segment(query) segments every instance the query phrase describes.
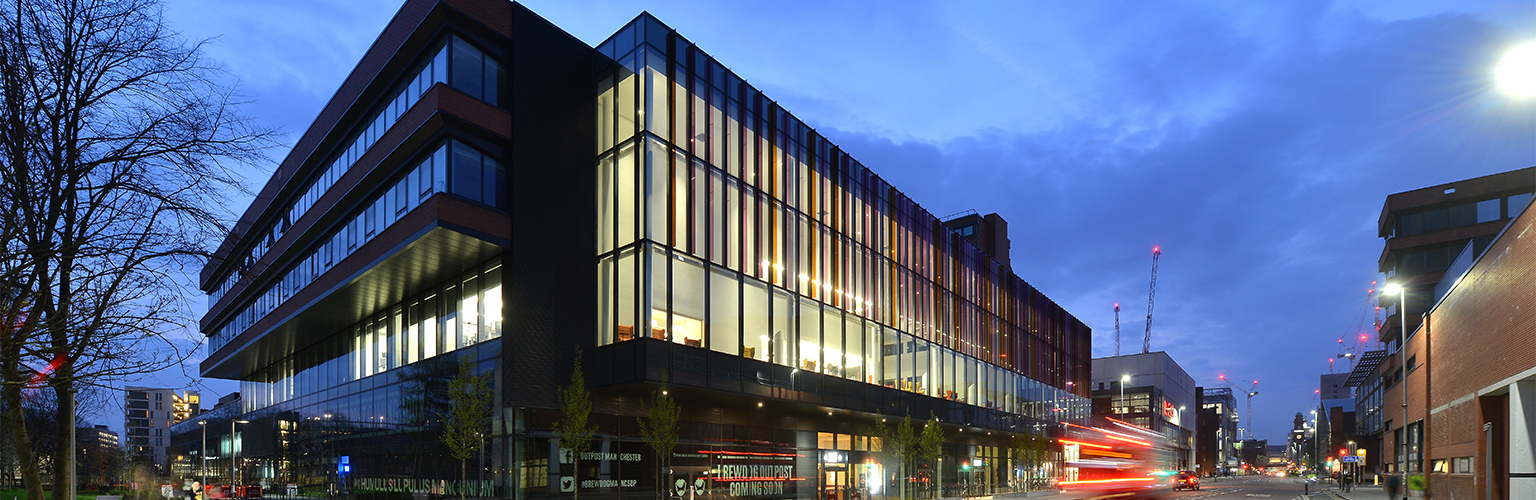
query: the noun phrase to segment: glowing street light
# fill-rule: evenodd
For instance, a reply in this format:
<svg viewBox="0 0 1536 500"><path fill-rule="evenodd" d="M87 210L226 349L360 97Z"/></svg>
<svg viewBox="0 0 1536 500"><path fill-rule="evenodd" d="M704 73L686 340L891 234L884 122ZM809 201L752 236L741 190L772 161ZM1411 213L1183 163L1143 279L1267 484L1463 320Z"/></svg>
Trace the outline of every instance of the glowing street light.
<svg viewBox="0 0 1536 500"><path fill-rule="evenodd" d="M1121 377L1120 391L1121 393L1120 404L1122 408L1121 415L1128 413L1128 406L1125 400L1125 393L1124 395L1125 384L1129 382L1130 376L1127 374Z"/></svg>
<svg viewBox="0 0 1536 500"><path fill-rule="evenodd" d="M1406 343L1407 321L1405 301L1407 290L1398 283L1389 283L1383 288L1382 295L1395 295L1399 298L1398 311L1401 320L1400 324L1399 361L1403 371L1403 379L1401 383L1403 390L1401 409L1401 415L1404 439L1407 438L1408 421L1407 408L1408 392L1406 358ZM1406 470L1408 465L1405 457L1397 457L1400 462L1399 469L1400 473Z"/></svg>
<svg viewBox="0 0 1536 500"><path fill-rule="evenodd" d="M198 422L202 430L202 448L200 452L200 457L202 462L201 471L202 480L200 486L205 491L208 484L207 473L207 447L206 443L207 433L207 420L203 419Z"/></svg>
<svg viewBox="0 0 1536 500"><path fill-rule="evenodd" d="M235 424L250 424L249 420L231 420L230 447L232 456L231 465L231 481L230 486L231 490L230 494L232 499L233 498L236 481L237 466L239 453L236 445Z"/></svg>

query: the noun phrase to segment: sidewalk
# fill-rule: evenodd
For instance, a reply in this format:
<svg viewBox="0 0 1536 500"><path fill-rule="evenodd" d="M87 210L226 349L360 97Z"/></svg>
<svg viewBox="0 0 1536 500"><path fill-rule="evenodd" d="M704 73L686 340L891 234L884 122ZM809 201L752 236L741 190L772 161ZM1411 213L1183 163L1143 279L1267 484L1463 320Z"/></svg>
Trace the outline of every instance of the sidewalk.
<svg viewBox="0 0 1536 500"><path fill-rule="evenodd" d="M1352 487L1350 491L1346 493L1339 489L1337 483L1332 485L1313 483L1311 493L1305 497L1314 500L1385 500L1386 496L1382 486L1376 485L1357 485Z"/></svg>
<svg viewBox="0 0 1536 500"><path fill-rule="evenodd" d="M992 495L968 497L942 497L935 500L1021 500L1026 498L1031 499L1053 499L1068 498L1058 490L1053 489L1026 492L1021 492L999 493Z"/></svg>

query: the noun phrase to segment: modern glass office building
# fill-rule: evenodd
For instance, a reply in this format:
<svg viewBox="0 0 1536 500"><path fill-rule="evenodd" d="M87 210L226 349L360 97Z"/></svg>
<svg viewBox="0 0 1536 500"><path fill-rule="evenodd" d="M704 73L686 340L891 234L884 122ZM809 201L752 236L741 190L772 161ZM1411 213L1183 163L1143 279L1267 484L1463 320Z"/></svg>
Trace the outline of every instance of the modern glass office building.
<svg viewBox="0 0 1536 500"><path fill-rule="evenodd" d="M414 0L406 3L266 185L202 275L211 308L201 325L211 340L204 375L241 380L243 417L280 442L229 445L249 451L240 476L308 491L342 489L367 496L402 497L418 492L524 498L581 495L649 497L662 486L683 497L834 498L882 494L901 485L952 494L1022 488L1027 477L1051 475L1053 465L1013 459L1008 450L1013 437L1048 435L1065 423L1088 422L1089 328L957 232L940 220L667 26L645 13L593 49L519 5L501 0ZM496 408L483 451L468 463L467 481L439 441L447 382L466 355L495 380ZM599 440L578 471L553 437L557 390L569 381L578 347L594 394ZM877 427L907 416L939 419L946 436L939 454L899 477ZM662 386L683 407L679 447L662 461L642 442L637 422L642 400Z"/></svg>

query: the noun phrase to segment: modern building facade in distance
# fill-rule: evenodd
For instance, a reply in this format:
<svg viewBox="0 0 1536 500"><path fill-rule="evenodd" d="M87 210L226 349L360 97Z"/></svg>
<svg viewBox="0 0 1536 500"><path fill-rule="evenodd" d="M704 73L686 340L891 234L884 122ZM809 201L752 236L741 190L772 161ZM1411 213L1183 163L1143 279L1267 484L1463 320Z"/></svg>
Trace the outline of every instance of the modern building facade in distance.
<svg viewBox="0 0 1536 500"><path fill-rule="evenodd" d="M1093 417L1097 420L1111 418L1161 434L1167 438L1167 444L1173 451L1167 462L1156 465L1166 470L1195 470L1198 463L1194 454L1198 422L1197 389L1193 380L1165 351L1092 358L1091 396L1093 401Z"/></svg>
<svg viewBox="0 0 1536 500"><path fill-rule="evenodd" d="M1012 438L1048 434L1067 422L1088 423L1089 328L1029 284L670 28L644 13L593 49L521 6L500 0L414 0L406 3L289 154L201 275L211 306L201 325L211 345L203 374L242 381L241 420L276 428L271 436L318 436L319 448L285 458L235 433L230 446L255 463L245 482L289 483L383 497L416 493L531 498L571 494L647 497L682 480L690 497L817 498L877 495L903 484L940 493L1014 488L1051 467L1010 458ZM462 472L437 438L447 406L446 383L466 355L495 381L495 408L484 450ZM593 389L599 440L578 471L554 438L557 390L569 381L579 347ZM900 479L875 429L884 421L938 417L946 437L937 460L919 462ZM657 457L638 437L641 402L663 386L684 410L679 446L671 457ZM659 458L670 462L668 477L658 477Z"/></svg>
<svg viewBox="0 0 1536 500"><path fill-rule="evenodd" d="M1338 401L1340 405L1345 401L1352 403L1354 395L1351 387L1346 384L1350 376L1349 372L1334 374L1321 375L1319 382L1319 399L1322 401ZM1325 407L1330 403L1324 403Z"/></svg>
<svg viewBox="0 0 1536 500"><path fill-rule="evenodd" d="M200 409L200 394L195 391L185 391L178 393L175 389L128 386L125 390L125 429L126 449L129 459L149 461L163 473L168 471L166 450L170 440L170 427L198 413Z"/></svg>
<svg viewBox="0 0 1536 500"><path fill-rule="evenodd" d="M1237 453L1239 415L1234 394L1230 387L1208 388L1198 388L1200 416L1197 426L1197 465L1203 475L1224 475L1229 469L1240 465Z"/></svg>
<svg viewBox="0 0 1536 500"><path fill-rule="evenodd" d="M90 485L114 485L116 471L124 458L118 433L105 425L96 425L91 427L77 427L76 432L76 444L80 451L77 463L77 477L80 482Z"/></svg>
<svg viewBox="0 0 1536 500"><path fill-rule="evenodd" d="M1360 460L1360 469L1369 474L1377 474L1390 470L1387 466L1388 454L1384 453L1382 435L1386 420L1384 420L1390 408L1383 407L1383 393L1388 387L1387 381L1376 374L1379 367L1387 358L1387 351L1384 349L1362 352L1344 384L1354 390L1355 418L1354 435L1358 448L1367 450L1367 455ZM1398 412L1392 411L1394 415L1400 416Z"/></svg>

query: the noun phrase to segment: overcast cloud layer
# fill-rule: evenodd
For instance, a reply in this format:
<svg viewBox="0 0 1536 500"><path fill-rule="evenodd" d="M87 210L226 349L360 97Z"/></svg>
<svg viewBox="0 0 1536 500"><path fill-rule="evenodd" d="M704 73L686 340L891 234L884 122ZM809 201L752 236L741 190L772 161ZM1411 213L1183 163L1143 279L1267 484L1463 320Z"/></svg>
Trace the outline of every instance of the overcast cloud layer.
<svg viewBox="0 0 1536 500"><path fill-rule="evenodd" d="M1528 1L1448 2L1101 3L1082 5L1040 2L781 2L769 5L697 1L654 2L527 1L530 9L592 45L647 9L939 216L974 208L1009 220L1015 271L1094 329L1095 356L1113 354L1113 303L1122 304L1122 353L1140 350L1153 245L1163 247L1151 349L1168 351L1200 385L1215 386L1217 374L1261 383L1252 407L1257 438L1282 440L1294 414L1316 406L1314 391L1341 339L1371 330L1373 302L1367 298L1382 246L1375 226L1385 195L1536 164L1536 102L1510 99L1496 89L1491 70L1508 45L1536 39L1536 5ZM399 1L179 1L166 5L169 23L192 39L217 37L208 53L226 65L253 103L247 111L297 140L399 7ZM215 393L234 389L231 383L208 384ZM266 174L253 172L251 189L258 189ZM239 200L230 209L241 213L249 200Z"/></svg>

